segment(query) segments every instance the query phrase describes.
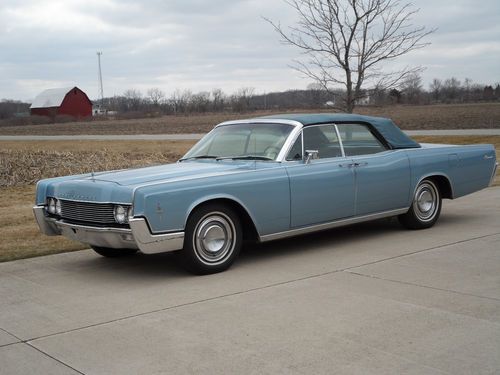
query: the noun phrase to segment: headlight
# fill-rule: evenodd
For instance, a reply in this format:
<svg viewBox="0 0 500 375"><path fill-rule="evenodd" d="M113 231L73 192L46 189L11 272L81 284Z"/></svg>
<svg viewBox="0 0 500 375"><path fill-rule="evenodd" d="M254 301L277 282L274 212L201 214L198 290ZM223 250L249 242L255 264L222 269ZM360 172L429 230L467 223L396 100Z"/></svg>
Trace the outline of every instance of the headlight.
<svg viewBox="0 0 500 375"><path fill-rule="evenodd" d="M128 222L129 210L129 209L130 208L119 205L114 206L114 217L116 222L120 224L124 224Z"/></svg>
<svg viewBox="0 0 500 375"><path fill-rule="evenodd" d="M60 216L61 216L62 210L61 205L61 201L56 199L55 208L55 213Z"/></svg>
<svg viewBox="0 0 500 375"><path fill-rule="evenodd" d="M54 198L49 198L47 202L47 206L46 208L48 212L48 213L52 214L56 214L56 199Z"/></svg>

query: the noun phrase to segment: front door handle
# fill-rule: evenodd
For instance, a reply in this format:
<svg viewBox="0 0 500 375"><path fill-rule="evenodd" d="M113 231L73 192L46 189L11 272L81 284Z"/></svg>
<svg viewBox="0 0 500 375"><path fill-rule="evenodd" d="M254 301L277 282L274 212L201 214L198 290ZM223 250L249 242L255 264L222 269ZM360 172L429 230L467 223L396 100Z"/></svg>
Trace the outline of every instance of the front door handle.
<svg viewBox="0 0 500 375"><path fill-rule="evenodd" d="M359 167L368 165L368 162L356 162L355 164L354 162L354 167Z"/></svg>
<svg viewBox="0 0 500 375"><path fill-rule="evenodd" d="M343 167L350 168L354 167L356 165L353 163L342 163L344 164L339 164L339 167Z"/></svg>

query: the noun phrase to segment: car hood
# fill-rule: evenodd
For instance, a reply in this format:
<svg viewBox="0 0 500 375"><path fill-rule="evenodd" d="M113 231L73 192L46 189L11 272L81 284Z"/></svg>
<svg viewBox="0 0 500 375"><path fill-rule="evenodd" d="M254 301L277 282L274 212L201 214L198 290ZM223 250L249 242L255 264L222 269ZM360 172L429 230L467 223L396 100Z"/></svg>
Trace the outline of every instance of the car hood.
<svg viewBox="0 0 500 375"><path fill-rule="evenodd" d="M110 182L124 186L132 186L145 185L156 182L165 182L181 180L193 178L200 178L214 176L218 176L244 170L255 169L257 164L253 162L219 161L190 161L178 163L132 169L99 173L90 177L86 177L87 180Z"/></svg>

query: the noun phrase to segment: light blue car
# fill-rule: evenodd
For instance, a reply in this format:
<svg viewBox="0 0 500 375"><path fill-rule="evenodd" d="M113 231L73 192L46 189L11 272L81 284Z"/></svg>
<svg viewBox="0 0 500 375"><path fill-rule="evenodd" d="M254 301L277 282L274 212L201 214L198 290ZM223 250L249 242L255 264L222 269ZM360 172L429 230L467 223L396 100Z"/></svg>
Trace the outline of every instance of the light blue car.
<svg viewBox="0 0 500 375"><path fill-rule="evenodd" d="M408 137L389 119L345 114L305 114L301 115L283 115L225 122L218 125L204 137L177 163L150 167L45 179L38 182L34 212L41 231L48 235L62 235L89 245L99 254L109 257L131 254L138 250L147 254L178 251L182 261L189 270L201 274L219 272L228 268L238 256L243 240L268 241L365 221L394 216L407 228L422 229L432 227L440 215L442 199L454 199L485 188L491 184L497 167L495 151L493 145L470 145L466 146L419 144Z"/></svg>

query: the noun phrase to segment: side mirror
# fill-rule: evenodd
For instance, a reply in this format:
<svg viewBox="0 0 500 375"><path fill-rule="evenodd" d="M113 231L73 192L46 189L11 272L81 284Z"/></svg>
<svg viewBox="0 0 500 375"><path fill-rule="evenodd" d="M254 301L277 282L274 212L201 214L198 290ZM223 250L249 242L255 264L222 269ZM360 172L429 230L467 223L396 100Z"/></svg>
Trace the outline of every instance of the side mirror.
<svg viewBox="0 0 500 375"><path fill-rule="evenodd" d="M312 161L310 160L318 159L319 150L307 150L305 151L306 155L305 164L308 164Z"/></svg>

